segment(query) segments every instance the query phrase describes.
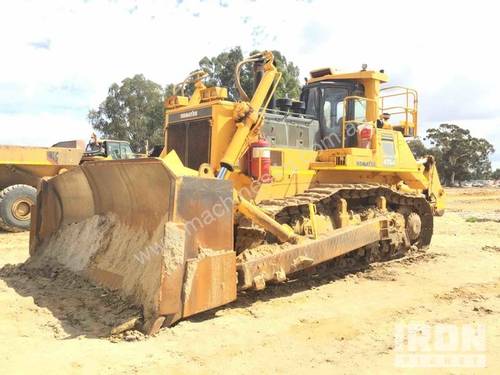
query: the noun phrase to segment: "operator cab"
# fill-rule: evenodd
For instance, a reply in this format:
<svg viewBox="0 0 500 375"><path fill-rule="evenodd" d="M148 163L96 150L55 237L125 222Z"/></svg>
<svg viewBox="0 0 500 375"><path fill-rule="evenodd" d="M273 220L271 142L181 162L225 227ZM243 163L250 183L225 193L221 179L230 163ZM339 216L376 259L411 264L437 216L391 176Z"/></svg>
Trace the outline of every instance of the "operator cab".
<svg viewBox="0 0 500 375"><path fill-rule="evenodd" d="M411 137L417 135L417 112L418 98L415 90L397 86L381 88L381 84L386 83L388 79L383 70L379 71L367 71L364 64L359 72L344 73L328 68L319 69L311 72L311 76L302 90L301 101L305 103L305 114L314 118L319 122L319 129L315 138L315 149L360 148L371 148L371 142L362 142L362 131L371 138L377 128L400 131L405 137ZM390 117L392 122L397 121L392 125L388 123Z"/></svg>
<svg viewBox="0 0 500 375"><path fill-rule="evenodd" d="M132 151L129 143L124 141L108 140L104 140L102 141L98 141L94 143L89 142L86 148L84 155L88 157L93 157L97 156L107 158L109 157L113 160L130 159L136 158L136 155Z"/></svg>
<svg viewBox="0 0 500 375"><path fill-rule="evenodd" d="M305 104L305 114L315 118L319 121L319 131L316 138L317 149L325 149L338 148L342 147L342 131L344 119L348 122L355 120L362 122L366 120L366 105L362 100L348 101L345 106L344 100L348 97L364 97L364 86L357 82L347 80L345 81L324 81L308 84L302 88L301 99ZM354 147L356 142L356 132L352 130L353 124L349 123L346 128L345 147Z"/></svg>

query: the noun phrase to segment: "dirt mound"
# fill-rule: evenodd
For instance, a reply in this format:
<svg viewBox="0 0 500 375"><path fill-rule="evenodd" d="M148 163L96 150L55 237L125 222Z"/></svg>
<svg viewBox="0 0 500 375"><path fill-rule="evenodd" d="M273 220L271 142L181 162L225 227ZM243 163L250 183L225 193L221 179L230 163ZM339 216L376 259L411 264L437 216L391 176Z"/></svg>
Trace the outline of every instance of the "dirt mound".
<svg viewBox="0 0 500 375"><path fill-rule="evenodd" d="M14 265L7 264L0 269L0 277L19 294L25 296L32 296L36 305L47 308L61 321L63 336L77 336L82 335L94 337L104 337L109 336L114 328L135 317L141 317L141 310L130 305L128 301L124 300L116 293L94 285L72 272L58 266L39 268L28 267L24 264Z"/></svg>

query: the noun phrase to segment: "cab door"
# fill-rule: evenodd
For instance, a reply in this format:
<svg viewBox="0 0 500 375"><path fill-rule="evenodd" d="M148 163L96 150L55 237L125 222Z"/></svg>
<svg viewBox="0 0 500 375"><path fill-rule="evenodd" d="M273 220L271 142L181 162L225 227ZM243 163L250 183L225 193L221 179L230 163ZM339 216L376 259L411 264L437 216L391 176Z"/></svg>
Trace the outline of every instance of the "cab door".
<svg viewBox="0 0 500 375"><path fill-rule="evenodd" d="M320 122L320 128L322 132L322 145L324 149L337 148L342 147L342 124L344 117L344 98L348 96L349 92L346 87L338 86L327 86L322 88L321 93L322 103L319 116Z"/></svg>
<svg viewBox="0 0 500 375"><path fill-rule="evenodd" d="M347 113L344 113L344 99L349 96L354 95L358 95L362 96L364 91L362 85L347 81L341 82L328 81L310 85L304 88L301 98L306 104L306 114L314 117L319 121L320 127L319 135L315 140L315 149L325 149L338 148L342 147L342 124L345 116L347 121L352 118L353 111L352 104L348 102Z"/></svg>

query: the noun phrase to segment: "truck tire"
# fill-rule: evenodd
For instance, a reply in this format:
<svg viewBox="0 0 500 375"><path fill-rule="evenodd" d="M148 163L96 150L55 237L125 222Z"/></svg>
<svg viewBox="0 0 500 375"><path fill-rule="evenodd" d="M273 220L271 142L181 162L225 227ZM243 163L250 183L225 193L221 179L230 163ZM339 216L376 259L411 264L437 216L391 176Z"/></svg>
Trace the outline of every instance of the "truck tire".
<svg viewBox="0 0 500 375"><path fill-rule="evenodd" d="M28 230L30 229L31 206L36 202L36 189L28 185L20 184L16 184L3 189L0 193L0 228L10 232L18 232Z"/></svg>

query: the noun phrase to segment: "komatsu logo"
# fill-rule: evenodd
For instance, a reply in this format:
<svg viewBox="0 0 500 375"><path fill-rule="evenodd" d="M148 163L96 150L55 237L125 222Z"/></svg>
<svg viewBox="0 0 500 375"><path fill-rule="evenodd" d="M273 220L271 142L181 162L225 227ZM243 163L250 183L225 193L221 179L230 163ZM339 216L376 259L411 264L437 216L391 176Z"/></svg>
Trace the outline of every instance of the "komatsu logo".
<svg viewBox="0 0 500 375"><path fill-rule="evenodd" d="M192 112L188 112L180 113L179 117L182 119L184 119L198 116L198 111L190 111Z"/></svg>
<svg viewBox="0 0 500 375"><path fill-rule="evenodd" d="M357 161L356 164L357 166L366 167L375 167L375 162L371 161Z"/></svg>
<svg viewBox="0 0 500 375"><path fill-rule="evenodd" d="M188 111L179 113L175 113L169 114L168 119L168 123L170 124L178 122L182 122L200 119L206 117L210 117L212 114L212 106L200 108Z"/></svg>

